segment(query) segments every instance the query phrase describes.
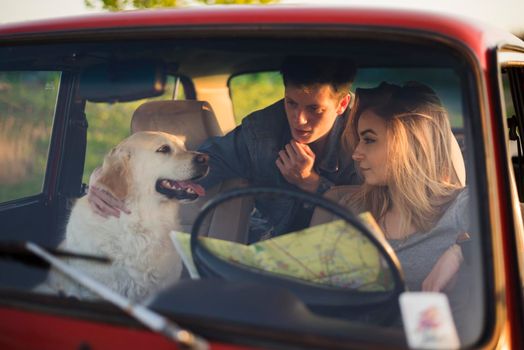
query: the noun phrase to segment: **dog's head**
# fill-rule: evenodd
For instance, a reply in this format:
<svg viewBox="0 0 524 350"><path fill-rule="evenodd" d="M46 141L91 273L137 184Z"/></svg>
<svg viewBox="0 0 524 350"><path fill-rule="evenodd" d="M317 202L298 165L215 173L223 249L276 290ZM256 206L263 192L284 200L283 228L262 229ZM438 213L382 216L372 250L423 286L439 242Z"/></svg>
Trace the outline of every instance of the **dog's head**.
<svg viewBox="0 0 524 350"><path fill-rule="evenodd" d="M125 139L118 145L105 157L101 172L98 178L98 183L120 199L124 199L130 195L153 194L169 199L176 199L184 201L193 200L205 194L204 189L193 181L205 176L208 171L208 156L201 153L187 151L181 141L175 136L161 132L138 132Z"/></svg>

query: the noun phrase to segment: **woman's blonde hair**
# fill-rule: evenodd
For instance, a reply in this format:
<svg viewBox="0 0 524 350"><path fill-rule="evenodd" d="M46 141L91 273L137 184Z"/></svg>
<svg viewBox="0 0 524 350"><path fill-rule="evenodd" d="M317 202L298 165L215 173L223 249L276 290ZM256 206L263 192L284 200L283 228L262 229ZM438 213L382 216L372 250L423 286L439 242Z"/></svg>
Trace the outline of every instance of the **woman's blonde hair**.
<svg viewBox="0 0 524 350"><path fill-rule="evenodd" d="M380 221L392 205L399 209L404 220L401 229L404 233L411 224L418 230L427 231L435 224L450 201L455 198L462 186L453 166L451 152L452 133L447 112L434 91L425 85L413 81L401 86L385 83L373 89L357 89L357 99L349 118L343 139L343 149L351 156L359 140L358 122L363 112L369 109L385 120L387 133L387 186L379 186L363 185L358 192L346 200L346 204L358 211L369 211Z"/></svg>

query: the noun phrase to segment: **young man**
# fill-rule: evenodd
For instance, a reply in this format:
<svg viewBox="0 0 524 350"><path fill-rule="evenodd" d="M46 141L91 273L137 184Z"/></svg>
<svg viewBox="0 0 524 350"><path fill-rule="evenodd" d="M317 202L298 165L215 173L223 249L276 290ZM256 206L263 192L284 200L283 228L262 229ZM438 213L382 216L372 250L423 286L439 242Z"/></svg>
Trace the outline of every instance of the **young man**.
<svg viewBox="0 0 524 350"><path fill-rule="evenodd" d="M222 180L241 177L250 181L250 185L291 188L297 188L307 191L321 194L335 184L357 184L359 180L352 163L350 155L339 155L339 141L346 123L347 115L346 111L351 103L350 87L355 75L355 67L352 62L345 59L325 57L297 57L288 57L283 63L281 70L285 87L285 98L244 118L241 125L223 137L215 137L205 142L198 150L209 155L210 174L199 183L205 188L210 188ZM301 209L295 203L284 200L267 202L259 199L256 204L257 214L266 224L250 237L250 242L288 231ZM122 205L95 188L89 191L89 196L93 209L102 215L119 215L118 209L123 209Z"/></svg>

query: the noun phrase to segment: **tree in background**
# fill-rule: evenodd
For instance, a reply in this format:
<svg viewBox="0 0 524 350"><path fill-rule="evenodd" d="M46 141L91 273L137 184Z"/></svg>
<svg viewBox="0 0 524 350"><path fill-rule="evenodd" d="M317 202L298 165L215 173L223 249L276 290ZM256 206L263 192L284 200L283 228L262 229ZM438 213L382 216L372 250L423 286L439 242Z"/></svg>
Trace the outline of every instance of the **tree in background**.
<svg viewBox="0 0 524 350"><path fill-rule="evenodd" d="M178 7L187 6L193 4L216 5L230 5L253 4L267 4L280 2L278 0L84 0L85 4L89 8L95 8L100 7L107 10L114 11L118 11L130 9L161 8Z"/></svg>

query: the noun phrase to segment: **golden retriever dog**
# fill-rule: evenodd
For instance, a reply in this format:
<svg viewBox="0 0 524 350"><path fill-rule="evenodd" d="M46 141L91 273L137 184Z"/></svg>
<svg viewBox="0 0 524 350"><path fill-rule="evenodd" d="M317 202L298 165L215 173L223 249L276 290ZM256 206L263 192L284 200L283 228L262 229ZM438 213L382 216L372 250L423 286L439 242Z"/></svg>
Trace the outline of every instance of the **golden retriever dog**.
<svg viewBox="0 0 524 350"><path fill-rule="evenodd" d="M163 132L140 132L132 135L124 140L105 156L103 164L96 177L96 186L123 200L130 211L130 215L122 212L120 217L103 217L93 212L86 197L79 198L73 207L66 229L65 238L59 247L74 252L106 256L112 260L111 264L106 264L77 259L69 259L68 263L101 282L113 290L135 301L141 301L157 291L179 279L182 269L182 263L167 234L178 227L177 208L182 202L193 200L204 194L203 188L191 181L205 176L208 170L207 155L187 151L180 140L174 136ZM46 283L53 291L81 298L93 298L95 295L56 272L52 272Z"/></svg>

